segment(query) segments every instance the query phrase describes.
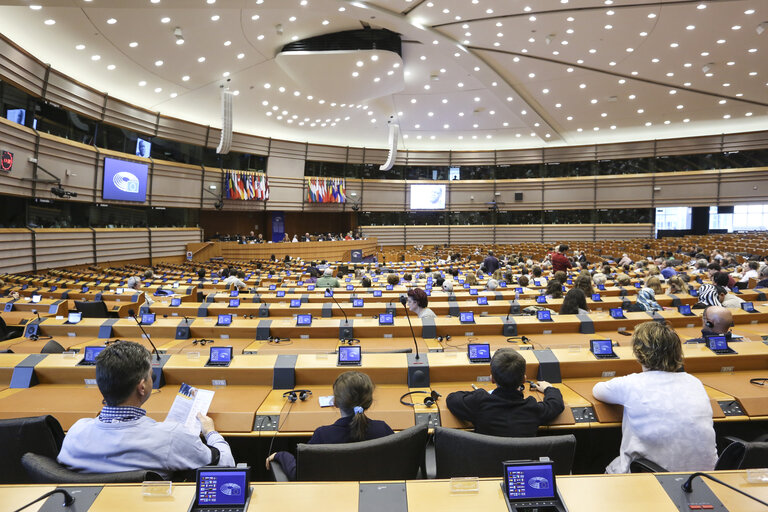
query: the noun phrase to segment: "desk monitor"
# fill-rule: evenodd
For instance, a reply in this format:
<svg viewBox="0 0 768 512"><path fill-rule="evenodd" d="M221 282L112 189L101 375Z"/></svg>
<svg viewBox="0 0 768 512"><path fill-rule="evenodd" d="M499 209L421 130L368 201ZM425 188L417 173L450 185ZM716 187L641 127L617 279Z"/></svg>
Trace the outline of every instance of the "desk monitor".
<svg viewBox="0 0 768 512"><path fill-rule="evenodd" d="M695 316L695 315L692 311L690 305L681 305L679 306L678 307L678 312L683 315L686 316Z"/></svg>
<svg viewBox="0 0 768 512"><path fill-rule="evenodd" d="M373 296L376 297L382 297L382 291L380 290L374 290L373 292Z"/></svg>
<svg viewBox="0 0 768 512"><path fill-rule="evenodd" d="M217 284L219 283L219 279L212 279L212 284Z"/></svg>
<svg viewBox="0 0 768 512"><path fill-rule="evenodd" d="M80 322L82 318L82 313L80 312L72 312L68 313L68 319L66 323L69 324L76 324Z"/></svg>
<svg viewBox="0 0 768 512"><path fill-rule="evenodd" d="M520 294L524 293L524 291L522 287L516 287L515 290L516 293Z"/></svg>
<svg viewBox="0 0 768 512"><path fill-rule="evenodd" d="M208 512L214 510L226 510L236 512L243 512L247 509L250 496L249 480L250 468L205 467L197 469L195 497L190 512Z"/></svg>
<svg viewBox="0 0 768 512"><path fill-rule="evenodd" d="M484 297L478 297L477 300L477 304L480 305L488 305L488 298L483 296Z"/></svg>
<svg viewBox="0 0 768 512"><path fill-rule="evenodd" d="M728 342L725 335L719 335L717 336L705 336L707 347L713 352L718 355L725 354L737 354L734 350L728 346Z"/></svg>
<svg viewBox="0 0 768 512"><path fill-rule="evenodd" d="M291 299L290 302L290 307L293 308L297 308L301 307L301 300L299 299Z"/></svg>
<svg viewBox="0 0 768 512"><path fill-rule="evenodd" d="M534 279L533 282L534 286L540 286L541 284L540 285L540 280L536 279Z"/></svg>
<svg viewBox="0 0 768 512"><path fill-rule="evenodd" d="M297 280L297 286L303 286L304 282L303 280L299 280L298 282Z"/></svg>
<svg viewBox="0 0 768 512"><path fill-rule="evenodd" d="M622 308L611 308L610 310L610 314L613 319L624 319L626 318L623 312Z"/></svg>
<svg viewBox="0 0 768 512"><path fill-rule="evenodd" d="M470 363L487 363L491 361L490 344L470 343L468 346L468 351L467 353Z"/></svg>
<svg viewBox="0 0 768 512"><path fill-rule="evenodd" d="M326 289L324 293L324 297L333 297L334 293L335 292L331 289Z"/></svg>
<svg viewBox="0 0 768 512"><path fill-rule="evenodd" d="M692 288L689 290L689 294L694 297L698 297L698 290Z"/></svg>
<svg viewBox="0 0 768 512"><path fill-rule="evenodd" d="M386 290L390 291L394 289L393 285L386 285Z"/></svg>
<svg viewBox="0 0 768 512"><path fill-rule="evenodd" d="M503 488L508 508L512 512L535 510L539 512L565 512L566 508L563 504L556 487L555 475L552 462L528 461L505 461L503 465Z"/></svg>
<svg viewBox="0 0 768 512"><path fill-rule="evenodd" d="M144 325L151 325L155 322L156 316L154 313L145 313L141 315L141 324Z"/></svg>
<svg viewBox="0 0 768 512"><path fill-rule="evenodd" d="M316 287L316 285L314 284L310 284L307 286L307 290L310 291L314 291Z"/></svg>
<svg viewBox="0 0 768 512"><path fill-rule="evenodd" d="M470 288L469 291L469 295L474 296L478 295L478 290L476 289Z"/></svg>
<svg viewBox="0 0 768 512"><path fill-rule="evenodd" d="M590 342L590 350L597 359L614 359L618 358L613 349L612 339L591 339Z"/></svg>
<svg viewBox="0 0 768 512"><path fill-rule="evenodd" d="M234 289L236 290L230 290L230 297L238 297L239 295L239 290Z"/></svg>
<svg viewBox="0 0 768 512"><path fill-rule="evenodd" d="M115 289L115 294L120 295L122 295L124 292L124 288L123 288L120 287Z"/></svg>
<svg viewBox="0 0 768 512"><path fill-rule="evenodd" d="M348 365L359 366L361 363L361 346L340 346L338 350L338 359L337 364L340 366L350 366Z"/></svg>
<svg viewBox="0 0 768 512"><path fill-rule="evenodd" d="M347 291L352 291L354 290L354 286L350 284L351 285L347 285L346 288Z"/></svg>
<svg viewBox="0 0 768 512"><path fill-rule="evenodd" d="M56 291L58 287L56 285L52 285L50 288L50 292L52 292Z"/></svg>
<svg viewBox="0 0 768 512"><path fill-rule="evenodd" d="M393 325L394 323L394 315L391 313L382 313L380 314L379 315L379 325Z"/></svg>
<svg viewBox="0 0 768 512"><path fill-rule="evenodd" d="M300 314L298 315L297 316L297 326L311 326L312 320L312 315L310 314Z"/></svg>
<svg viewBox="0 0 768 512"><path fill-rule="evenodd" d="M377 277L375 278L374 279L373 277L372 282L379 282L379 278Z"/></svg>
<svg viewBox="0 0 768 512"><path fill-rule="evenodd" d="M82 293L85 293L89 291L89 287L84 285L81 289Z"/></svg>
<svg viewBox="0 0 768 512"><path fill-rule="evenodd" d="M210 347L209 361L207 361L206 366L213 366L228 367L232 361L233 355L233 347L229 346Z"/></svg>
<svg viewBox="0 0 768 512"><path fill-rule="evenodd" d="M229 303L228 307L233 308L238 308L240 305L240 300L239 298L229 299Z"/></svg>
<svg viewBox="0 0 768 512"><path fill-rule="evenodd" d="M177 297L173 298L171 300L170 306L173 307L179 307L181 304L181 298Z"/></svg>
<svg viewBox="0 0 768 512"><path fill-rule="evenodd" d="M745 302L741 303L741 305L742 310L749 313L754 313L758 312L754 309L754 306L752 302Z"/></svg>
<svg viewBox="0 0 768 512"><path fill-rule="evenodd" d="M219 314L217 320L217 326L227 326L231 325L232 321L232 315L230 314Z"/></svg>
<svg viewBox="0 0 768 512"><path fill-rule="evenodd" d="M505 288L506 286L507 288L507 283L504 281L499 281L499 287Z"/></svg>
<svg viewBox="0 0 768 512"><path fill-rule="evenodd" d="M179 287L179 282L175 282L172 284L172 288L175 289Z"/></svg>
<svg viewBox="0 0 768 512"><path fill-rule="evenodd" d="M94 366L96 363L96 356L107 347L103 346L86 346L84 349L84 356L82 360L77 364L83 366Z"/></svg>
<svg viewBox="0 0 768 512"><path fill-rule="evenodd" d="M345 278L345 282L349 283L350 281L351 283L351 279L352 278L349 277Z"/></svg>
<svg viewBox="0 0 768 512"><path fill-rule="evenodd" d="M599 293L594 293L596 294L592 294L592 301L596 302L600 302L602 301L601 296Z"/></svg>
<svg viewBox="0 0 768 512"><path fill-rule="evenodd" d="M475 323L474 316L474 312L469 311L471 312L460 312L460 322L463 324L471 324Z"/></svg>
<svg viewBox="0 0 768 512"><path fill-rule="evenodd" d="M545 294L544 296L543 294L536 297L536 303L541 304L545 304L547 303L547 299Z"/></svg>
<svg viewBox="0 0 768 512"><path fill-rule="evenodd" d="M353 307L363 307L364 305L364 299L360 298L354 298L352 302Z"/></svg>
<svg viewBox="0 0 768 512"><path fill-rule="evenodd" d="M36 304L40 302L42 298L42 296L38 294L34 294L36 295L32 295L31 299L31 303ZM752 304L750 303L749 303L750 305Z"/></svg>
<svg viewBox="0 0 768 512"><path fill-rule="evenodd" d="M547 309L545 309L537 311L537 319L540 321L552 321L551 314L551 310Z"/></svg>
<svg viewBox="0 0 768 512"><path fill-rule="evenodd" d="M606 289L604 284L598 284L597 287L599 290L604 291Z"/></svg>
<svg viewBox="0 0 768 512"><path fill-rule="evenodd" d="M271 292L272 291L276 290L276 285L274 284L270 284L268 288Z"/></svg>
<svg viewBox="0 0 768 512"><path fill-rule="evenodd" d="M635 288L639 288L638 289L642 288L643 284L642 282L638 282L634 283Z"/></svg>

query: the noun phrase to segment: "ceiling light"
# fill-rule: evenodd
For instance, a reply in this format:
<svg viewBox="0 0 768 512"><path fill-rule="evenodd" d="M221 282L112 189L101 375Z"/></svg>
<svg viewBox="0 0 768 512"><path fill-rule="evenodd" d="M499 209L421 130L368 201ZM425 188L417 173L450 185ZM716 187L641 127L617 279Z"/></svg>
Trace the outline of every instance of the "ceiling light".
<svg viewBox="0 0 768 512"><path fill-rule="evenodd" d="M172 20L168 17L162 17L160 21L165 24L169 23Z"/></svg>
<svg viewBox="0 0 768 512"><path fill-rule="evenodd" d="M42 6L38 5L31 5L28 7L32 10L38 10L42 9Z"/></svg>
<svg viewBox="0 0 768 512"><path fill-rule="evenodd" d="M212 15L210 19L215 22L220 20L220 16L218 15Z"/></svg>
<svg viewBox="0 0 768 512"><path fill-rule="evenodd" d="M695 26L693 25L688 25L687 27L686 25L686 30L694 30L695 28Z"/></svg>
<svg viewBox="0 0 768 512"><path fill-rule="evenodd" d="M258 20L261 17L257 14L255 14L250 18L254 21Z"/></svg>
<svg viewBox="0 0 768 512"><path fill-rule="evenodd" d="M675 48L679 47L679 43L675 42L671 43L670 46L671 48Z"/></svg>
<svg viewBox="0 0 768 512"><path fill-rule="evenodd" d="M223 43L225 47L227 47L231 45L232 44L230 40L228 40Z"/></svg>
<svg viewBox="0 0 768 512"><path fill-rule="evenodd" d="M147 82L142 80L138 82L138 86L143 87L147 85Z"/></svg>
<svg viewBox="0 0 768 512"><path fill-rule="evenodd" d="M44 21L44 24L50 26L54 25L56 22L56 21L52 19L48 19Z"/></svg>
<svg viewBox="0 0 768 512"><path fill-rule="evenodd" d="M184 76L182 76L182 81L188 81L190 80L190 76L186 75Z"/></svg>
<svg viewBox="0 0 768 512"><path fill-rule="evenodd" d="M112 25L117 23L117 20L114 18L110 18L105 22L108 24Z"/></svg>
<svg viewBox="0 0 768 512"><path fill-rule="evenodd" d="M158 87L159 88L155 88L154 91L155 93L159 93L162 92L162 88Z"/></svg>
<svg viewBox="0 0 768 512"><path fill-rule="evenodd" d="M82 44L79 44L75 46L76 50L83 50L87 47L86 46Z"/></svg>
<svg viewBox="0 0 768 512"><path fill-rule="evenodd" d="M735 31L737 30L740 30L742 27L739 25L735 25L730 28Z"/></svg>
<svg viewBox="0 0 768 512"><path fill-rule="evenodd" d="M170 98L175 98L179 95L175 92L174 92L170 94Z"/></svg>
<svg viewBox="0 0 768 512"><path fill-rule="evenodd" d="M101 59L100 55L92 55L91 58L92 61L99 61Z"/></svg>
<svg viewBox="0 0 768 512"><path fill-rule="evenodd" d="M271 84L269 83L265 83L263 87L266 89L270 89L271 88Z"/></svg>
<svg viewBox="0 0 768 512"><path fill-rule="evenodd" d="M111 64L107 66L107 69L111 71L117 68L116 67L114 64Z"/></svg>
<svg viewBox="0 0 768 512"><path fill-rule="evenodd" d="M654 13L650 13L646 16L651 19L656 18L657 15Z"/></svg>
<svg viewBox="0 0 768 512"><path fill-rule="evenodd" d="M136 41L129 43L129 47L134 48L138 46L138 42L134 42Z"/></svg>

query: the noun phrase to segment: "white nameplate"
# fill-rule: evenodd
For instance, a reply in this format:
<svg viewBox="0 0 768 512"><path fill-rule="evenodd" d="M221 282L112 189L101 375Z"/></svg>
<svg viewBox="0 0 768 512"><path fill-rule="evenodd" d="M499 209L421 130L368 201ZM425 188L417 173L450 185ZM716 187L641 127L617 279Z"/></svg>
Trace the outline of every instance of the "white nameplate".
<svg viewBox="0 0 768 512"><path fill-rule="evenodd" d="M615 371L603 371L602 373L602 377L614 377L616 373Z"/></svg>
<svg viewBox="0 0 768 512"><path fill-rule="evenodd" d="M217 387L223 387L227 386L227 381L224 379L212 379L212 386Z"/></svg>

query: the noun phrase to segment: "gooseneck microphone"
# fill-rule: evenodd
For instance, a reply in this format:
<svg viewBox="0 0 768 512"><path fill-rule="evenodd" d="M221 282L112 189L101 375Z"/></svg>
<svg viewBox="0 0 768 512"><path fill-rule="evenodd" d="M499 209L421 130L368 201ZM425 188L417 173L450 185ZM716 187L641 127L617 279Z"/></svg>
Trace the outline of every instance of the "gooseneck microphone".
<svg viewBox="0 0 768 512"><path fill-rule="evenodd" d="M150 336L144 329L137 317L136 318L135 311L132 309L128 310L128 315L133 318L139 327L141 331L147 339L152 347L154 351L157 361L161 360L159 352L156 347L152 341Z"/></svg>
<svg viewBox="0 0 768 512"><path fill-rule="evenodd" d="M326 288L326 291L341 311L343 313L345 320L345 325L349 325L348 319L346 314L344 310L338 302L334 296L331 288Z"/></svg>
<svg viewBox="0 0 768 512"><path fill-rule="evenodd" d="M682 490L687 493L692 493L692 480L697 476L703 477L709 479L718 483L728 488L765 506L768 507L768 503L761 500L730 485L712 476L702 472L694 472L681 486Z"/></svg>
<svg viewBox="0 0 768 512"><path fill-rule="evenodd" d="M182 315L185 321L185 324L188 325L189 323L189 319L184 315Z"/></svg>
<svg viewBox="0 0 768 512"><path fill-rule="evenodd" d="M400 302L404 307L412 336L414 343L416 355L415 354L415 359L418 360L420 359L419 350L412 325L410 319L409 312L408 308L406 304L407 303L407 299L406 295L400 295Z"/></svg>
<svg viewBox="0 0 768 512"><path fill-rule="evenodd" d="M42 500L51 496L58 493L63 494L64 498L63 507L69 507L75 502L75 498L67 491L64 489L58 488L44 494L39 497L33 501L15 510L14 512L19 512Z"/></svg>
<svg viewBox="0 0 768 512"><path fill-rule="evenodd" d="M34 309L31 312L35 314L36 314L37 318L39 323L43 321L42 320L38 312L38 310Z"/></svg>

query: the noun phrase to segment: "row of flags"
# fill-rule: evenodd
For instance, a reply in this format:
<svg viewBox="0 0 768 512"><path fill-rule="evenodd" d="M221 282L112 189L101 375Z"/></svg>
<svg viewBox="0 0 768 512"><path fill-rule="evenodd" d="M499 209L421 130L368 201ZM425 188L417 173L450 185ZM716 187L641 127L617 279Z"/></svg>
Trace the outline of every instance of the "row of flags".
<svg viewBox="0 0 768 512"><path fill-rule="evenodd" d="M346 203L346 195L345 180L342 178L328 178L306 177L307 184L308 202L323 203Z"/></svg>
<svg viewBox="0 0 768 512"><path fill-rule="evenodd" d="M245 172L233 171L226 171L224 187L225 190L224 199L247 200L265 200L269 199L269 187L267 177L264 173Z"/></svg>

